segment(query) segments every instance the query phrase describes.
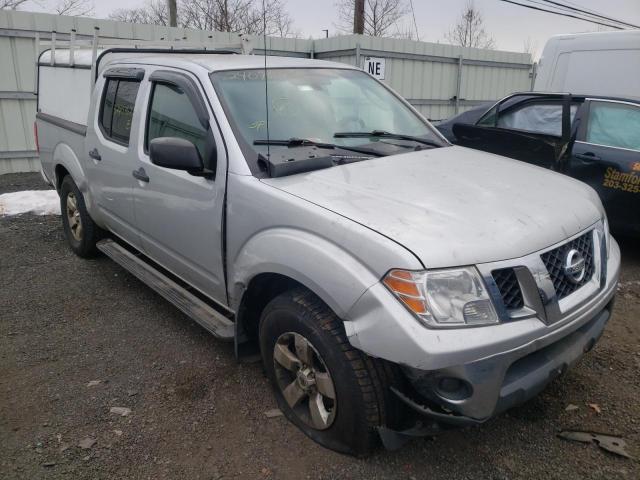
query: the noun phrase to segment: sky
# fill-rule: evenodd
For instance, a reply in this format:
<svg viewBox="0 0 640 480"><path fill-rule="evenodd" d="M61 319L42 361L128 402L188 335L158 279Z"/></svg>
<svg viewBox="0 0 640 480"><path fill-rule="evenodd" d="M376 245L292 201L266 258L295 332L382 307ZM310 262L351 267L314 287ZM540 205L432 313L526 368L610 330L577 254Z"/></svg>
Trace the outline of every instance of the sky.
<svg viewBox="0 0 640 480"><path fill-rule="evenodd" d="M509 4L499 0L475 0L475 5L483 14L486 30L495 40L497 50L522 51L527 40L534 48L539 56L547 39L553 34L597 31L599 26L590 23L540 12ZM413 0L416 21L420 40L434 42L446 43L445 35L455 23L468 0ZM301 38L324 37L323 29L328 29L332 35L337 32L336 24L338 20L336 15L335 0L283 0L294 23L294 30L299 31ZM604 15L635 24L640 26L640 0L558 0L564 3L596 11ZM130 8L144 5L145 0L94 0L96 17L106 18L111 11L117 8ZM405 19L406 27L412 27L413 23L410 14Z"/></svg>

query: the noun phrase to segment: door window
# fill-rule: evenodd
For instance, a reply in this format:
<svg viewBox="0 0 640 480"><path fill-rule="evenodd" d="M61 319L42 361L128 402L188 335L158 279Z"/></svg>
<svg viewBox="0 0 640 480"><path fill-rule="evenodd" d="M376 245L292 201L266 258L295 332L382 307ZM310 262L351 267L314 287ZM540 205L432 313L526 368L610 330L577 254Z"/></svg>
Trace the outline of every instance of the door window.
<svg viewBox="0 0 640 480"><path fill-rule="evenodd" d="M128 145L129 141L134 109L140 83L137 81L109 78L106 83L102 102L100 120L100 127L103 134L106 138L121 144Z"/></svg>
<svg viewBox="0 0 640 480"><path fill-rule="evenodd" d="M622 148L640 151L640 107L633 105L621 103L598 101L593 101L590 106L588 126L586 136L586 142L599 145Z"/></svg>
<svg viewBox="0 0 640 480"><path fill-rule="evenodd" d="M563 107L561 103L533 103L522 107L518 109L510 110L500 114L498 118L497 127L504 128L522 130L536 133L560 136L562 135L562 115ZM577 104L570 105L570 116L572 122L577 110Z"/></svg>
<svg viewBox="0 0 640 480"><path fill-rule="evenodd" d="M205 155L206 151L207 131L202 127L196 111L187 95L180 87L168 84L156 83L153 89L148 120L146 142L147 150L150 140L161 137L177 137L191 141L196 147L202 159L206 161Z"/></svg>

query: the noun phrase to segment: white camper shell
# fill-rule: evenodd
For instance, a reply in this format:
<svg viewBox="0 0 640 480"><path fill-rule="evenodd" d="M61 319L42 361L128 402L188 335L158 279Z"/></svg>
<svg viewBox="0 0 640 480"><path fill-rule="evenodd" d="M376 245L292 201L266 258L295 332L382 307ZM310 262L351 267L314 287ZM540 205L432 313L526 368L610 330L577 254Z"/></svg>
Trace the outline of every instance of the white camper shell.
<svg viewBox="0 0 640 480"><path fill-rule="evenodd" d="M135 55L136 58L161 54L165 55L173 53L183 54L188 53L250 53L251 46L247 38L241 38L240 43L207 45L191 43L183 41L119 41L110 39L104 45L96 34L93 40L76 40L73 34L70 41L56 41L54 32L51 42L39 43L50 48L42 52L37 63L37 80L38 102L37 111L45 113L73 123L86 126L92 91L98 72L108 64ZM74 89L60 87L64 85L73 85Z"/></svg>

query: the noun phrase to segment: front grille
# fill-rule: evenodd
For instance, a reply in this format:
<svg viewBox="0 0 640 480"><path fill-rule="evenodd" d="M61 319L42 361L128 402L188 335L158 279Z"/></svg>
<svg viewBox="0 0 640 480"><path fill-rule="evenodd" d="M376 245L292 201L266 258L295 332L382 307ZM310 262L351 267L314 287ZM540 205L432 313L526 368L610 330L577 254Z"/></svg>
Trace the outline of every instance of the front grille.
<svg viewBox="0 0 640 480"><path fill-rule="evenodd" d="M594 273L593 242L593 237L592 232L589 232L561 246L542 254L541 258L547 269L554 286L558 299L561 299L571 294L588 282L592 277ZM574 283L568 279L564 272L564 266L568 252L572 249L576 249L581 254L585 261L585 274L580 282Z"/></svg>
<svg viewBox="0 0 640 480"><path fill-rule="evenodd" d="M492 275L500 292L505 307L509 310L513 310L521 308L524 306L524 302L520 286L517 280L515 272L513 268L505 268L492 271Z"/></svg>

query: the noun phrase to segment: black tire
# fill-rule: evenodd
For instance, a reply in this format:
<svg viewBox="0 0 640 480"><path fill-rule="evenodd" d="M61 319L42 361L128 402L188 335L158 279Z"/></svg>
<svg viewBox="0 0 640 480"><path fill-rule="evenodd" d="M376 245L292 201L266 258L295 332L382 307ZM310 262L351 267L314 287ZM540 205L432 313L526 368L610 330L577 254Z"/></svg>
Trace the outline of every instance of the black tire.
<svg viewBox="0 0 640 480"><path fill-rule="evenodd" d="M351 346L346 337L343 323L323 301L306 289L294 289L278 296L267 305L262 313L259 327L261 352L265 369L276 395L279 406L286 417L314 441L330 449L343 453L360 456L370 453L380 443L376 427L386 424L390 403L388 386L394 382L394 367L388 363L370 357ZM326 366L335 389L335 412L331 425L323 429L317 429L307 424L301 414L289 406L278 383L282 378L281 370L274 362L274 349L279 339L286 337L289 331L300 335L310 342L316 354L321 357L322 367ZM302 401L295 409L303 408Z"/></svg>
<svg viewBox="0 0 640 480"><path fill-rule="evenodd" d="M96 244L100 239L102 235L102 231L92 220L86 208L83 196L76 185L71 176L68 175L63 178L59 192L61 208L61 213L64 232L68 242L71 248L75 254L83 258L89 258L95 256L98 252ZM78 233L77 226L75 232L72 230L68 202L71 196L75 201L77 214L76 219L81 227L81 229Z"/></svg>

